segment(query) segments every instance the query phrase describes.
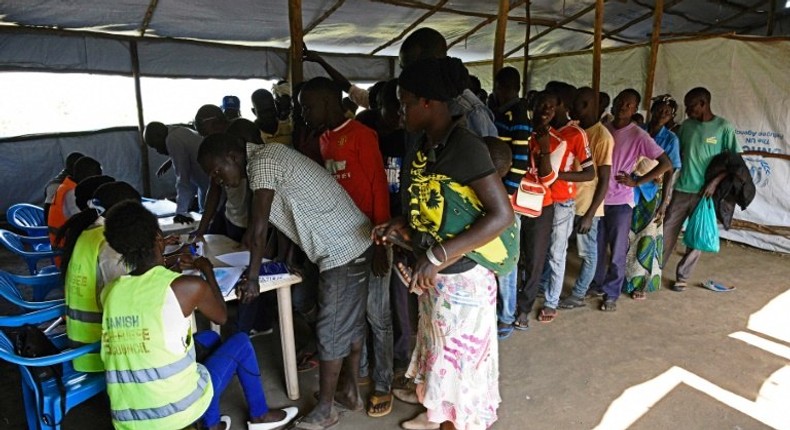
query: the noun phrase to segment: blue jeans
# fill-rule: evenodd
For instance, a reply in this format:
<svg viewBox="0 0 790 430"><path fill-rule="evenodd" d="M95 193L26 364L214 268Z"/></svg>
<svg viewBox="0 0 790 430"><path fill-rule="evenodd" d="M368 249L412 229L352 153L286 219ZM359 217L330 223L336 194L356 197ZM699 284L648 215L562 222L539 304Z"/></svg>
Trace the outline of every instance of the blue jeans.
<svg viewBox="0 0 790 430"><path fill-rule="evenodd" d="M213 396L208 408L201 419L204 426L208 427L216 425L220 422L220 398L233 376L237 375L248 405L250 417L259 417L266 414L269 410L261 382L261 377L255 352L246 333L237 333L222 343L219 335L212 331L202 331L194 335L195 342L208 349L214 349L203 364L210 374L213 390Z"/></svg>
<svg viewBox="0 0 790 430"><path fill-rule="evenodd" d="M573 296L579 298L584 298L590 285L594 278L597 265L598 253L597 243L598 227L601 217L593 217L592 223L588 234L577 234L577 244L578 254L582 261L579 275L575 283L573 290Z"/></svg>
<svg viewBox="0 0 790 430"><path fill-rule="evenodd" d="M518 267L515 267L511 272L497 277L498 283L498 290L497 313L498 322L502 324L514 324L516 317L516 310L518 287ZM516 214L516 222L519 232L521 227L521 216Z"/></svg>
<svg viewBox="0 0 790 430"><path fill-rule="evenodd" d="M575 210L575 203L572 199L567 201L554 203L554 211L549 248L542 272L540 287L545 293L544 307L556 309L562 292L567 254L568 240L573 229Z"/></svg>
<svg viewBox="0 0 790 430"><path fill-rule="evenodd" d="M393 328L391 311L390 290L391 270L382 277L377 277L371 273L368 285L367 312L367 321L373 343L374 365L372 377L375 391L384 392L390 392L393 376ZM368 357L367 344L368 336L365 336L360 357L360 375L368 375ZM392 267L393 258L392 249L388 247L387 252L388 264Z"/></svg>
<svg viewBox="0 0 790 430"><path fill-rule="evenodd" d="M599 226L597 242L599 259L594 280L596 287L604 292L606 300L616 301L619 297L624 281L626 260L629 247L629 235L632 219L633 208L627 204L622 205L604 205L605 214ZM611 255L611 260L606 259L608 249Z"/></svg>

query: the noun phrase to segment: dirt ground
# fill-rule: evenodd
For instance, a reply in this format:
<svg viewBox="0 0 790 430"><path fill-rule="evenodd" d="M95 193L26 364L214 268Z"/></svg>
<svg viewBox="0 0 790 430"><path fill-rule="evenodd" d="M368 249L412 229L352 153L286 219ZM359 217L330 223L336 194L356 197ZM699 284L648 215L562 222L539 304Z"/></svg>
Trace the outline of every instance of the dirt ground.
<svg viewBox="0 0 790 430"><path fill-rule="evenodd" d="M601 423L610 405L630 387L649 381L675 367L679 367L748 402L754 402L762 386L773 373L790 364L788 359L727 336L734 332L745 331L750 315L790 288L790 257L725 242L718 255L704 255L696 271L695 284L709 277L737 288L734 292L716 293L700 288L690 288L682 294L666 289L650 294L645 302L636 302L624 296L619 302L617 313L602 313L591 300L587 308L563 311L551 325L533 322L530 331L516 333L509 339L500 342L500 389L502 400L495 429L559 428L566 429L625 428L630 424ZM629 427L635 429L741 429L790 428L790 413L786 419L767 423L741 412L688 384L681 384L651 402L643 403L650 396L639 395L626 399L626 410L639 411ZM318 389L318 375L316 370L300 374L301 399L293 403L285 398L279 339L275 334L254 339L269 405L278 408L296 403L304 413L314 404L313 393ZM25 427L17 370L6 363L0 364L0 428L20 429ZM344 414L338 429L371 429L394 428L417 413L419 408L396 401L392 415L382 418L369 418L362 412ZM63 429L111 429L106 399L99 397L73 409L65 421ZM244 428L246 408L239 384L232 382L222 399L222 412L232 416L235 430ZM580 265L571 247L566 278L566 290L570 288ZM24 267L4 251L0 255L0 268L18 272ZM790 386L773 387L786 400L775 403L790 406ZM761 335L787 351L790 343ZM676 254L667 267L673 270L678 258ZM665 279L674 279L674 274L667 269ZM622 409L616 409L612 415L619 419Z"/></svg>

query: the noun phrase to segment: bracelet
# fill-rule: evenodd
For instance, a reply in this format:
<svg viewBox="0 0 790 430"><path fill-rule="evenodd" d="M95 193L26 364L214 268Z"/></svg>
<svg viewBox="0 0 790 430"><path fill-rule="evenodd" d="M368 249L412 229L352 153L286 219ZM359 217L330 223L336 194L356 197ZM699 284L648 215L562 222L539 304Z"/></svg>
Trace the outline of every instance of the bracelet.
<svg viewBox="0 0 790 430"><path fill-rule="evenodd" d="M445 248L441 242L438 243L438 244L444 254L444 257L443 262L447 262L449 260L449 256Z"/></svg>
<svg viewBox="0 0 790 430"><path fill-rule="evenodd" d="M431 264L435 266L440 266L442 263L434 254L431 247L426 250L426 256Z"/></svg>

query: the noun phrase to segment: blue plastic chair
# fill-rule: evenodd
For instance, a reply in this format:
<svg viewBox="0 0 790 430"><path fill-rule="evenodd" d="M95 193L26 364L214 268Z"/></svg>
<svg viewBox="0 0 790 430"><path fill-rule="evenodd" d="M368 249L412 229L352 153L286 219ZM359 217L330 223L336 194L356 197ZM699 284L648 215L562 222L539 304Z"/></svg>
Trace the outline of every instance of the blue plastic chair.
<svg viewBox="0 0 790 430"><path fill-rule="evenodd" d="M35 237L48 236L48 227L44 215L44 210L38 206L26 203L19 203L9 207L6 214L7 220L12 226L25 232L28 236Z"/></svg>
<svg viewBox="0 0 790 430"><path fill-rule="evenodd" d="M0 296L11 303L27 311L33 310L44 309L64 303L64 299L58 299L45 301L43 300L52 289L61 285L60 273L56 273L42 274L33 276L13 275L0 270ZM34 301L26 301L16 285L25 285L33 288L33 295Z"/></svg>
<svg viewBox="0 0 790 430"><path fill-rule="evenodd" d="M39 272L38 265L38 261L42 259L51 259L53 266L55 263L54 258L59 255L59 251L53 251L49 242L48 237L31 237L18 235L7 230L0 229L0 242L11 252L23 258L28 266L31 275L35 275Z"/></svg>
<svg viewBox="0 0 790 430"><path fill-rule="evenodd" d="M24 406L29 430L55 430L60 428L59 423L63 420L60 401L65 401L65 412L98 394L104 392L106 388L104 372L90 373L76 372L71 365L72 360L88 353L100 351L100 342L73 349L66 349L57 355L35 358L28 358L17 355L12 342L4 333L0 332L0 359L18 365L21 377ZM59 305L46 309L34 311L24 315L0 317L0 327L19 327L25 324L40 324L64 315L66 305ZM63 364L62 382L65 389L65 399L61 399L57 383L54 378L41 382L41 387L43 403L40 411L38 406L39 390L28 367L51 366L49 365ZM56 344L64 342L52 342Z"/></svg>

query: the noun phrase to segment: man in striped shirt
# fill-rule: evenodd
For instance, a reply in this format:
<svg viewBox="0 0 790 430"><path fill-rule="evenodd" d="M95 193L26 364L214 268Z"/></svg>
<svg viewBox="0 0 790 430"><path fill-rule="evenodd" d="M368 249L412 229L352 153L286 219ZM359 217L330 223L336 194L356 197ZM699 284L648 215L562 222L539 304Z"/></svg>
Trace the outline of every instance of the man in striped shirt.
<svg viewBox="0 0 790 430"><path fill-rule="evenodd" d="M507 142L512 152L512 165L503 180L508 195L515 193L520 183L530 166L529 155L529 140L532 129L528 113L528 105L525 99L519 97L520 85L520 75L517 69L510 67L505 67L499 71L495 77L493 92L495 122L500 140ZM513 332L513 325L516 315L517 273L518 269L514 269L511 273L500 275L498 281L499 285L498 298L498 337L502 340L508 338ZM520 216L516 215L517 222L520 229Z"/></svg>

